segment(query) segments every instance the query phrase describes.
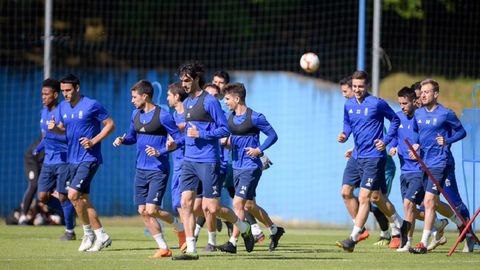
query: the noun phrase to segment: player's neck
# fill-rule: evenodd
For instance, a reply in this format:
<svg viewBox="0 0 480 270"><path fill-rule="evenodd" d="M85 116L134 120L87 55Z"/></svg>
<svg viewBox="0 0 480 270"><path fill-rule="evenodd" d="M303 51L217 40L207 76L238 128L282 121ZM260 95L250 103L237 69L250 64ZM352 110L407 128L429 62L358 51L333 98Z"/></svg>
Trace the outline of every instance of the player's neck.
<svg viewBox="0 0 480 270"><path fill-rule="evenodd" d="M59 102L53 102L53 103L47 106L47 107L49 111L53 111L56 107L58 103Z"/></svg>
<svg viewBox="0 0 480 270"><path fill-rule="evenodd" d="M243 115L247 110L247 106L243 104L239 104L235 109L235 115Z"/></svg>
<svg viewBox="0 0 480 270"><path fill-rule="evenodd" d="M201 95L203 91L201 88L195 88L197 89L192 89L190 95L190 96L192 99Z"/></svg>
<svg viewBox="0 0 480 270"><path fill-rule="evenodd" d="M78 97L70 102L72 108L74 108L80 101L83 97L84 96L79 95Z"/></svg>
<svg viewBox="0 0 480 270"><path fill-rule="evenodd" d="M155 104L154 104L150 102L146 102L144 107L143 110L146 114L147 113L155 109Z"/></svg>
<svg viewBox="0 0 480 270"><path fill-rule="evenodd" d="M184 107L182 102L178 102L175 106L175 111L178 113L176 114L180 114L184 113Z"/></svg>
<svg viewBox="0 0 480 270"><path fill-rule="evenodd" d="M438 105L438 103L436 102L432 102L431 104L425 105L425 109L429 112L431 112L436 109L436 108Z"/></svg>

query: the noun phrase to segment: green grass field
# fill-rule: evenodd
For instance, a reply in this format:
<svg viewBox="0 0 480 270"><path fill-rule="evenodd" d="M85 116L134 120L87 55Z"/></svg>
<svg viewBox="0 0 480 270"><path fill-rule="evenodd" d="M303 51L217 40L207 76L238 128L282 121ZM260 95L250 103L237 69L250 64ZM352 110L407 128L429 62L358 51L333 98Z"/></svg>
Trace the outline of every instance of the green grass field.
<svg viewBox="0 0 480 270"><path fill-rule="evenodd" d="M380 248L372 245L379 233L373 231L369 239L357 245L354 253L345 253L335 246L335 240L344 239L350 232L346 230L322 229L293 229L285 228L287 232L281 240L278 250L272 253L268 251L268 241L256 246L254 252L249 254L244 251L242 243L239 248L239 253L235 255L222 253L202 254L198 261L173 261L169 258L156 260L146 258L155 252L156 246L153 240L145 235L139 219L128 218L124 220L117 218L115 219L104 219L104 224L113 241L112 246L98 253L81 253L77 251L80 241L62 242L56 240L63 232L62 227L56 226L35 227L31 226L5 226L2 219L0 227L0 269L87 269L92 270L113 269L273 269L299 270L304 269L414 269L480 269L480 254L478 250L472 254L455 253L450 257L445 256L455 240L456 233L448 233L449 243L426 255L414 255L406 253L398 253L387 248ZM167 241L172 245L175 241L171 228L167 226ZM222 231L218 237L219 243L227 240L226 231ZM202 233L199 243L200 250L206 241L206 236ZM178 249L174 249L174 255L179 253ZM81 231L77 227L77 232L81 235Z"/></svg>

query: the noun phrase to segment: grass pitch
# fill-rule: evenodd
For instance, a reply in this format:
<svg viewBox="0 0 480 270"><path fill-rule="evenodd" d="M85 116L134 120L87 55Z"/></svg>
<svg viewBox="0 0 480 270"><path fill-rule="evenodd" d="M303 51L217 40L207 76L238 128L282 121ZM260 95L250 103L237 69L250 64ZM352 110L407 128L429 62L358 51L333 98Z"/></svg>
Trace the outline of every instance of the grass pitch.
<svg viewBox="0 0 480 270"><path fill-rule="evenodd" d="M214 253L206 254L200 253L199 261L173 261L168 258L154 260L146 258L155 252L156 246L152 238L145 235L140 219L124 218L104 219L105 228L113 240L112 246L97 253L77 252L80 241L61 242L56 239L63 233L63 228L59 226L34 227L30 226L5 226L3 220L0 226L0 270L15 269L87 269L91 270L112 269L233 269L270 269L274 270L285 269L289 270L312 269L340 269L344 270L359 269L436 269L479 269L480 261L480 250L467 254L461 253L462 243L455 253L450 257L445 256L456 238L456 233L447 233L449 243L426 255L415 255L397 252L384 247L372 246L378 236L378 232L372 232L369 239L357 245L354 253L346 253L335 246L335 241L346 238L350 231L326 229L316 230L310 229L306 230L286 228L286 232L275 252L268 252L268 238L264 243L257 245L252 253L245 252L241 238L237 254ZM166 226L166 238L171 246L176 246L176 241L171 226ZM200 251L206 243L206 234L202 232L198 245ZM222 243L228 239L224 229L217 237L218 242ZM79 239L82 234L81 227L76 227ZM174 255L179 255L178 249L173 249ZM414 243L420 237L418 231Z"/></svg>

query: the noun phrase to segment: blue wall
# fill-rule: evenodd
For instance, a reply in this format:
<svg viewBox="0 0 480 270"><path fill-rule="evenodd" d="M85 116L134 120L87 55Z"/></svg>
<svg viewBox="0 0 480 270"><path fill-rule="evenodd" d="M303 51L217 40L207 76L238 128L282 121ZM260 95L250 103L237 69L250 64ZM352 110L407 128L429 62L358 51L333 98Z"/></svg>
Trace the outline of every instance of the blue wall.
<svg viewBox="0 0 480 270"><path fill-rule="evenodd" d="M266 152L274 164L271 169L265 171L257 191L259 203L273 216L288 220L308 220L336 224L350 224L351 222L339 194L345 159L342 154L353 145L351 141L344 144L337 143L336 138L342 127L344 99L335 84L323 82L288 73L268 72L234 72L232 81L243 82L247 89L247 105L264 114L280 135L278 142ZM176 80L173 74L153 71L144 73L136 70L120 71L89 70L81 72L75 71L80 78L82 93L100 101L111 114L117 125L117 131L103 142L104 163L93 182L92 200L101 215L124 215L137 214L133 204L134 146L114 148L110 145L116 137L127 131L133 105L130 102L130 86L141 78L158 81L164 90L159 96L158 87L155 99L165 104L165 90L168 83ZM19 203L26 185L26 179L23 172L23 152L39 133L38 117L41 106L40 92L42 77L41 69L24 72L3 68L0 72L0 85L5 86L1 92L2 112L1 116L3 129L0 133L0 157L2 177L0 184L0 214L4 215ZM391 198L395 205L401 207L397 172ZM460 145L454 145L454 150L457 160L461 160ZM463 192L463 178L457 169L460 188ZM64 71L54 75L60 77ZM398 106L392 104L397 111Z"/></svg>

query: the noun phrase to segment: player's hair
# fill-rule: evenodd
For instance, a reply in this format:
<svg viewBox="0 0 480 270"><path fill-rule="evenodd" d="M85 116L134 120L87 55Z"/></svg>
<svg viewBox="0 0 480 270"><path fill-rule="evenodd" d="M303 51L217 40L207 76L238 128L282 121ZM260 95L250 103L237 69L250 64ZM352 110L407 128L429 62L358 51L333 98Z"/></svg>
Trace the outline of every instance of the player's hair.
<svg viewBox="0 0 480 270"><path fill-rule="evenodd" d="M416 90L420 90L421 86L421 82L420 81L416 81L418 82L413 83L410 88L415 91Z"/></svg>
<svg viewBox="0 0 480 270"><path fill-rule="evenodd" d="M203 89L209 88L207 87L213 88L217 91L218 95L221 95L221 92L220 87L219 87L216 85L212 83L208 83L204 85Z"/></svg>
<svg viewBox="0 0 480 270"><path fill-rule="evenodd" d="M224 79L225 84L228 84L230 81L230 76L228 72L221 70L220 71L216 71L213 75L213 77L219 77Z"/></svg>
<svg viewBox="0 0 480 270"><path fill-rule="evenodd" d="M69 74L60 80L60 83L68 84L72 84L72 85L74 88L80 85L80 80L76 76L72 74Z"/></svg>
<svg viewBox="0 0 480 270"><path fill-rule="evenodd" d="M420 83L421 86L428 84L431 84L433 86L433 90L434 92L438 92L440 91L438 82L437 81L433 79L428 78L423 80Z"/></svg>
<svg viewBox="0 0 480 270"><path fill-rule="evenodd" d="M144 80L140 80L131 87L131 91L136 91L139 95L145 94L151 98L149 99L152 99L154 94L154 90L153 86L150 81Z"/></svg>
<svg viewBox="0 0 480 270"><path fill-rule="evenodd" d="M168 91L175 95L178 94L181 102L183 102L188 96L188 95L185 90L182 86L181 83L177 82L175 83L173 83L168 86Z"/></svg>
<svg viewBox="0 0 480 270"><path fill-rule="evenodd" d="M60 82L56 80L51 78L48 78L44 80L42 84L42 88L45 87L52 89L54 92L59 93L60 91Z"/></svg>
<svg viewBox="0 0 480 270"><path fill-rule="evenodd" d="M186 75L192 78L193 79L199 78L199 87L203 89L205 83L204 74L205 72L203 66L196 62L190 62L192 63L188 63L181 65L178 71L179 77Z"/></svg>
<svg viewBox="0 0 480 270"><path fill-rule="evenodd" d="M350 88L352 85L352 76L347 76L343 78L339 81L339 85L348 85Z"/></svg>
<svg viewBox="0 0 480 270"><path fill-rule="evenodd" d="M368 73L364 71L358 70L354 72L351 77L353 81L353 79L364 80L366 85L368 85L370 83Z"/></svg>
<svg viewBox="0 0 480 270"><path fill-rule="evenodd" d="M227 84L224 89L225 94L229 94L234 95L239 97L242 102L245 102L246 96L246 90L244 84L240 83L230 83L232 84Z"/></svg>
<svg viewBox="0 0 480 270"><path fill-rule="evenodd" d="M397 97L402 97L406 98L412 102L416 100L416 95L415 91L411 88L405 86L399 90L397 95L399 96Z"/></svg>

